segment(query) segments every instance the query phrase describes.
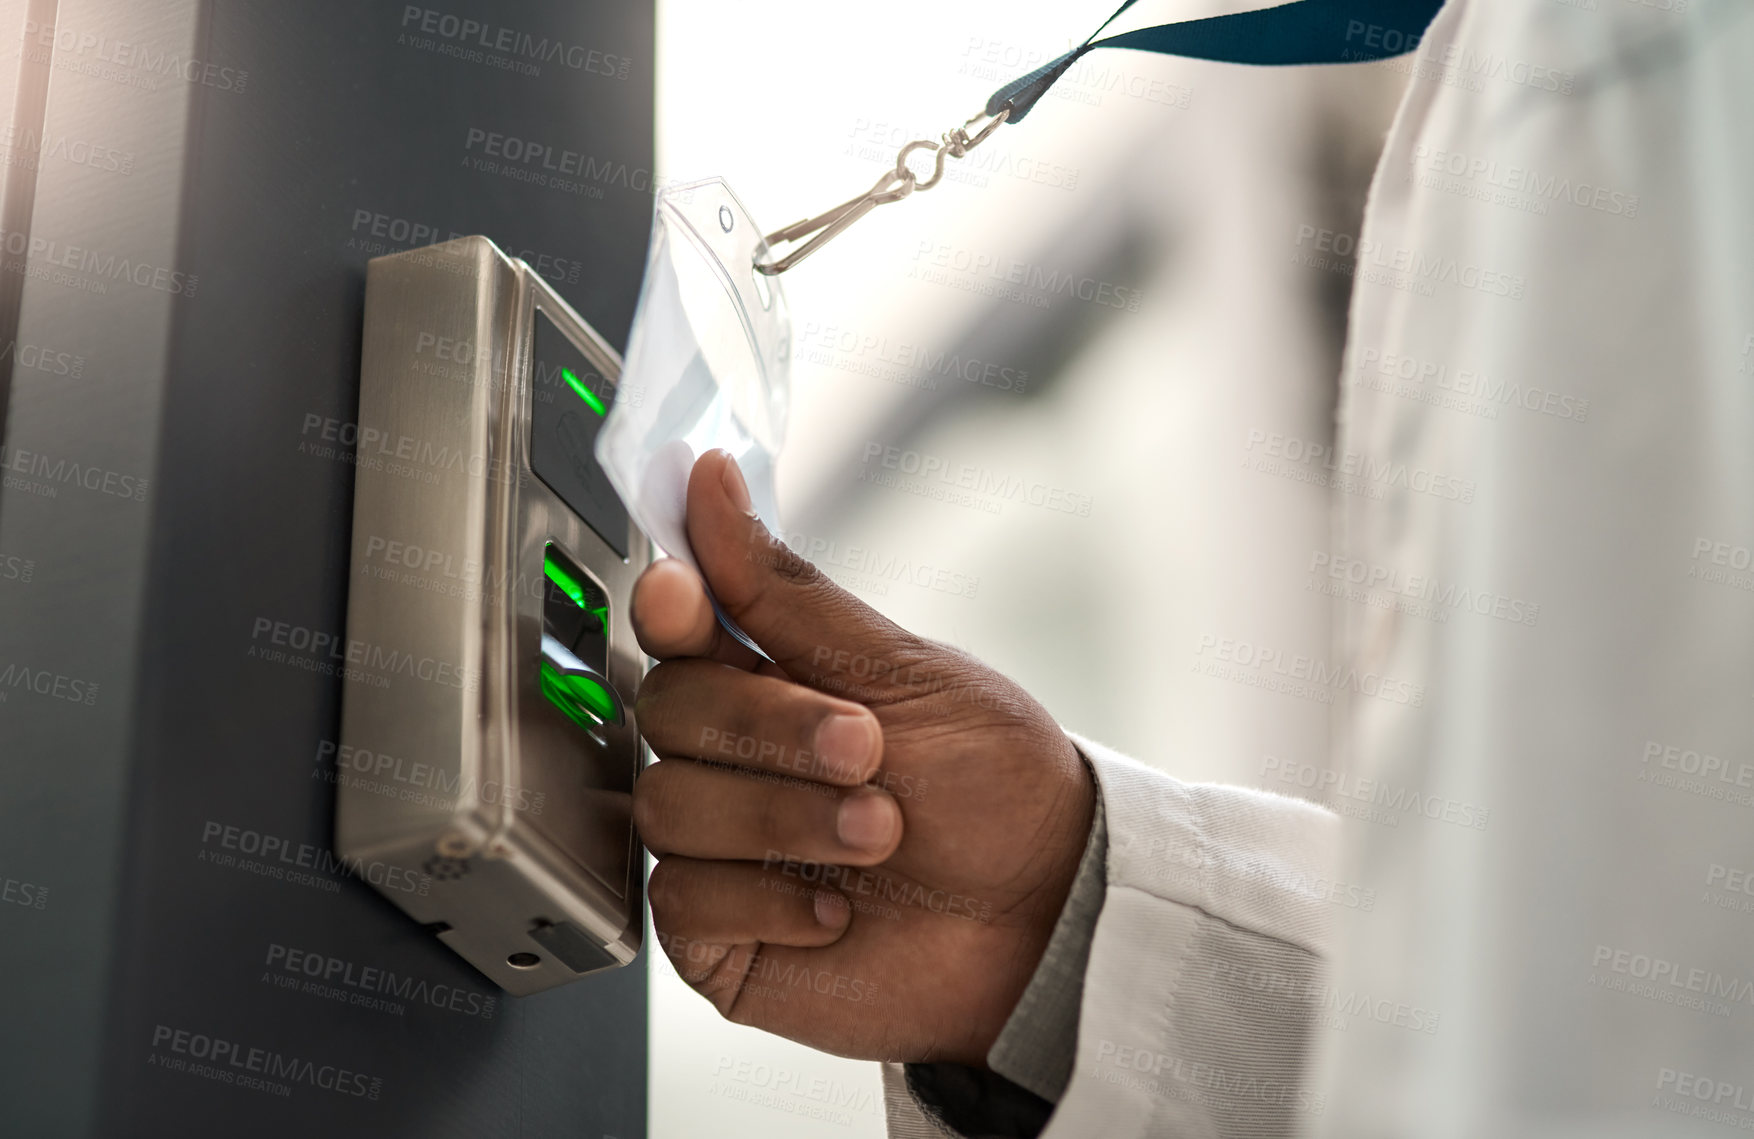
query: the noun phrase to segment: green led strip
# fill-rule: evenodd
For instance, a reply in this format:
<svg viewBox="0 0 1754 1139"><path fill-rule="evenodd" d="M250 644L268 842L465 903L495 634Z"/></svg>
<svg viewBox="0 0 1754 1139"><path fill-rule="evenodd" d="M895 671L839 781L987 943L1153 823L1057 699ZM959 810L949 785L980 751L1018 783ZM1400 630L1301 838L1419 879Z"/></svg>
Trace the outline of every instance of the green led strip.
<svg viewBox="0 0 1754 1139"><path fill-rule="evenodd" d="M539 664L539 685L544 696L575 723L587 729L593 729L602 724L620 721L615 697L601 683L586 676L563 673L545 658Z"/></svg>
<svg viewBox="0 0 1754 1139"><path fill-rule="evenodd" d="M588 596L583 587L553 556L552 544L546 548L544 568L546 577L579 607L598 620L604 636L608 637L608 609L606 605L594 608L588 605Z"/></svg>
<svg viewBox="0 0 1754 1139"><path fill-rule="evenodd" d="M599 416L606 416L607 408L603 400L589 388L568 368L563 367L561 371L563 377L576 394Z"/></svg>
<svg viewBox="0 0 1754 1139"><path fill-rule="evenodd" d="M580 608L592 611L587 604L587 596L582 585L554 558L552 544L545 549L545 557L544 568L546 577Z"/></svg>

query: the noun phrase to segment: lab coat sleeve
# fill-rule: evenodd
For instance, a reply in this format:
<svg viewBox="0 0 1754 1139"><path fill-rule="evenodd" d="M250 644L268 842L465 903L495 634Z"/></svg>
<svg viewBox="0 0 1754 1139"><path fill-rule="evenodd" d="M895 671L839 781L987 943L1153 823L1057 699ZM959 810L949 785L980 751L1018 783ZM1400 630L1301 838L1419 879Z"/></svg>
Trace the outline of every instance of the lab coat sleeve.
<svg viewBox="0 0 1754 1139"><path fill-rule="evenodd" d="M1047 1139L1087 1136L1259 1136L1292 1134L1326 1105L1303 1082L1311 1030L1325 1007L1322 965L1333 885L1329 870L1338 823L1329 812L1299 800L1247 789L1182 783L1092 742L1073 736L1097 777L1108 829L1107 888L1093 934L1081 1005L1073 1076L1043 1136ZM912 1096L900 1065L885 1065L884 1080L890 1135L898 1139L957 1135Z"/></svg>

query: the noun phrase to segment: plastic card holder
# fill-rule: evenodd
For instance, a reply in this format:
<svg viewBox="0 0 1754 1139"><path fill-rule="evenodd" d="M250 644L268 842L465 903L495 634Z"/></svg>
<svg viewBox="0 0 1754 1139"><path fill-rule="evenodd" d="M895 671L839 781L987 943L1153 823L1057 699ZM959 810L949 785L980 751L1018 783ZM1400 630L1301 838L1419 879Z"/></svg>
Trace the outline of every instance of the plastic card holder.
<svg viewBox="0 0 1754 1139"><path fill-rule="evenodd" d="M713 448L725 449L737 460L748 486L754 508L771 533L781 533L775 490L775 464L783 441L788 411L791 327L779 280L755 272L754 263L768 252L762 231L722 179L713 179L666 188L657 197L648 261L616 401L596 441L596 456L640 528L664 551L695 566L685 527L686 487L695 458ZM728 629L750 643L720 612Z"/></svg>

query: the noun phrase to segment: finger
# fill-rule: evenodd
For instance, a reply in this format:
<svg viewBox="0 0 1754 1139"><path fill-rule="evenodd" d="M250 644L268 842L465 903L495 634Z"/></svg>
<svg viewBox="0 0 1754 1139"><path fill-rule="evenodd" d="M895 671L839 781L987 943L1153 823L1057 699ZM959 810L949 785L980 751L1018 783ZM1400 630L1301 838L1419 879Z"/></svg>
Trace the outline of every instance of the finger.
<svg viewBox="0 0 1754 1139"><path fill-rule="evenodd" d="M761 661L757 654L725 632L714 611L699 573L675 558L664 558L649 566L636 581L631 602L631 614L636 635L642 649L653 658L702 657L747 670Z"/></svg>
<svg viewBox="0 0 1754 1139"><path fill-rule="evenodd" d="M761 943L753 941L728 944L687 939L679 936L667 936L660 932L657 936L681 979L712 1004L723 1016L728 1016L744 995L748 973L763 947ZM788 952L796 952L788 947L780 947Z"/></svg>
<svg viewBox="0 0 1754 1139"><path fill-rule="evenodd" d="M889 792L867 786L848 790L770 775L754 775L679 759L656 762L639 775L632 800L635 823L646 846L659 858L677 854L695 858L770 861L781 858L860 866L879 864L891 855L900 841L903 828L901 810Z"/></svg>
<svg viewBox="0 0 1754 1139"><path fill-rule="evenodd" d="M851 920L851 909L845 897L832 887L809 885L752 863L704 861L673 855L662 860L653 868L648 887L654 925L669 941L719 943L757 942L802 947L820 947L837 941Z"/></svg>
<svg viewBox="0 0 1754 1139"><path fill-rule="evenodd" d="M837 651L857 653L878 661L886 674L925 657L923 644L832 581L817 568L770 534L751 509L748 488L730 454L714 449L696 461L688 486L687 521L690 544L712 590L729 615L795 680L822 673Z"/></svg>
<svg viewBox="0 0 1754 1139"><path fill-rule="evenodd" d="M727 969L740 973L729 964L728 960L736 946L724 943L692 939L667 933L662 928L654 926L654 938L664 950L680 978L686 983L697 988L709 980L714 974ZM751 942L742 944L745 956L753 952L759 943Z"/></svg>
<svg viewBox="0 0 1754 1139"><path fill-rule="evenodd" d="M747 672L707 660L679 659L658 664L641 682L636 701L636 717L641 733L660 757L702 758L842 785L856 785L869 779L881 764L883 730L867 708L785 680Z"/></svg>

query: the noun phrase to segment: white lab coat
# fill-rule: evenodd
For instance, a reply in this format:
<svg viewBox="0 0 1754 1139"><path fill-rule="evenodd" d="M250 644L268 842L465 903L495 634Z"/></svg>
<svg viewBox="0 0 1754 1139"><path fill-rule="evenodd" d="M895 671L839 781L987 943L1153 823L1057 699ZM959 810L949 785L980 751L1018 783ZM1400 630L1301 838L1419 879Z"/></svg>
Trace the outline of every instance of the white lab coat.
<svg viewBox="0 0 1754 1139"><path fill-rule="evenodd" d="M1045 1134L1049 1138L1317 1134L1342 1138L1711 1136L1754 1127L1754 471L1754 4L1746 0L1449 0L1416 56L1389 64L1413 73L1378 169L1360 238L1335 454L1298 460L1334 481L1337 670L1287 677L1335 691L1335 738L1283 763L1286 791L1316 794L1336 815L1272 796L1185 786L1088 745L1110 821L1109 887L1092 945L1073 1080ZM893 1134L936 1134L891 1094Z"/></svg>

